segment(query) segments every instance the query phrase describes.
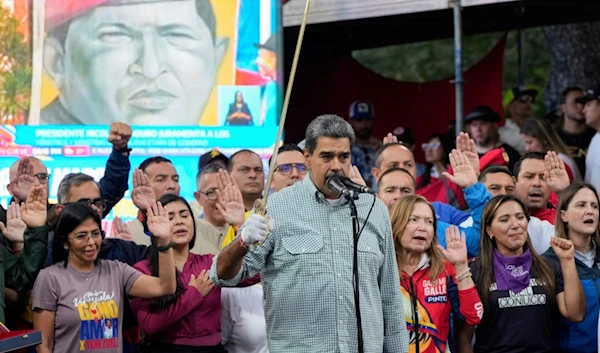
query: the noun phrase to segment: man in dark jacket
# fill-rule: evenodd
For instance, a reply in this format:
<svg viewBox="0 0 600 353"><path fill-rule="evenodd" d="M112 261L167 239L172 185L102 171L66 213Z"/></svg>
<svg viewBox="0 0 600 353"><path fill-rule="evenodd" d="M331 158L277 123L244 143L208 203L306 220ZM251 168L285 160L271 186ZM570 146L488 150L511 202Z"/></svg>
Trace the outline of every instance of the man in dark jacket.
<svg viewBox="0 0 600 353"><path fill-rule="evenodd" d="M128 188L128 181L129 173L131 168L129 158L130 150L128 144L132 134L131 126L123 123L113 123L110 127L110 131L108 141L112 144L113 148L111 153L107 161L104 175L100 182L102 199L106 200L106 207L103 212L102 218L107 215L114 206L121 200ZM33 157L24 157L12 164L9 172L10 182L7 186L8 190L13 197L12 201L19 203L24 201L31 186L36 185L41 185L46 189L46 193L49 194L50 177L47 168L40 159ZM48 203L48 207L52 206Z"/></svg>

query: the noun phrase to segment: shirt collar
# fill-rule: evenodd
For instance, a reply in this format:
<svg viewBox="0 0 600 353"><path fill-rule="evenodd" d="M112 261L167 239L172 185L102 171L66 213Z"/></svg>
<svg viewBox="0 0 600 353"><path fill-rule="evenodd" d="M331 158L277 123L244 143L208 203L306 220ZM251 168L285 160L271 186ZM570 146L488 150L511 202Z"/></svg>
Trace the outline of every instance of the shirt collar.
<svg viewBox="0 0 600 353"><path fill-rule="evenodd" d="M329 204L325 196L315 185L312 180L311 176L311 172L309 171L303 180L302 183L303 188L307 191L309 195L314 195L317 200L321 202L323 202ZM349 201L345 200L343 204L344 204Z"/></svg>
<svg viewBox="0 0 600 353"><path fill-rule="evenodd" d="M581 252L577 250L575 250L574 257L584 263L590 267L594 266L593 265L596 261L596 252L597 248L595 239L593 237L592 240L592 247L586 251L585 252Z"/></svg>

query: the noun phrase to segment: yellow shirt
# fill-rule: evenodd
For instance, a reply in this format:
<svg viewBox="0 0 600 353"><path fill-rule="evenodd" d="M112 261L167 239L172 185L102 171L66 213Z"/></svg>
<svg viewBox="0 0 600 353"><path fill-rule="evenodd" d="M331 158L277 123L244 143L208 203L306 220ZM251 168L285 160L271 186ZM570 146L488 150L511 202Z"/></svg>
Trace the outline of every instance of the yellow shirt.
<svg viewBox="0 0 600 353"><path fill-rule="evenodd" d="M226 247L228 245L235 239L236 235L236 234L233 227L231 225L228 230L227 234L224 239L222 244L222 248ZM246 221L249 215L250 215L251 211L247 211L245 214L244 220L245 219Z"/></svg>

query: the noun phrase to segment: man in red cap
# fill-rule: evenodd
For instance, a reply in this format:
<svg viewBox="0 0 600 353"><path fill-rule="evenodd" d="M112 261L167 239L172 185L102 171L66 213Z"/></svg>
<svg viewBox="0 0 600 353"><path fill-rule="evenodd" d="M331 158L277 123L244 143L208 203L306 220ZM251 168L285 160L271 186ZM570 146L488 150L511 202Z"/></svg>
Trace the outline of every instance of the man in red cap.
<svg viewBox="0 0 600 353"><path fill-rule="evenodd" d="M197 125L212 91L220 65L227 50L229 39L215 36L216 18L209 0L46 0L46 22L47 36L44 42L44 68L59 92L59 97L42 110L41 124L107 124L114 121L126 122L132 125Z"/></svg>

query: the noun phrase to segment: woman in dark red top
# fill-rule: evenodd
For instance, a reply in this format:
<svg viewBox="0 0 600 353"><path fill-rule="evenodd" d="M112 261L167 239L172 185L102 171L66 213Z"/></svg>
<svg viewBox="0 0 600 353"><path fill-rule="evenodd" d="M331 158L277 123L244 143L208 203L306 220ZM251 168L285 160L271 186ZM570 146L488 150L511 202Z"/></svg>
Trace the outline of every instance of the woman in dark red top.
<svg viewBox="0 0 600 353"><path fill-rule="evenodd" d="M167 194L159 199L168 213L172 228L171 240L173 244L174 256L177 273L177 288L175 294L154 300L135 299L131 301L131 307L145 336L144 338L145 352L160 353L175 352L220 353L224 352L221 342L221 290L213 285L209 278L209 273L214 255L198 255L189 252L197 240L195 232L195 223L190 205L182 197ZM144 274L156 275L158 271L157 254L157 247L153 240L149 253L149 258L138 263L134 267Z"/></svg>

